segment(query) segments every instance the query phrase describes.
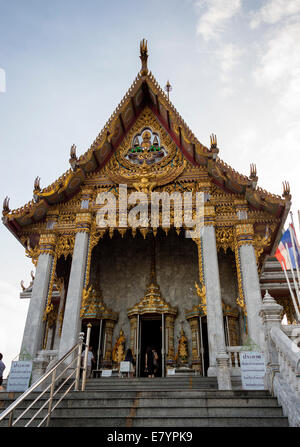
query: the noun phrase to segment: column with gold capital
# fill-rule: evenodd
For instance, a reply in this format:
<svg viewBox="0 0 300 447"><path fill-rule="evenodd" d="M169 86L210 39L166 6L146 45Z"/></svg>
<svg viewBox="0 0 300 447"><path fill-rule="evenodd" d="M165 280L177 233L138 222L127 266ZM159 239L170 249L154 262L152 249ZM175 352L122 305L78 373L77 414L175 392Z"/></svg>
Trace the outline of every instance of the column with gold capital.
<svg viewBox="0 0 300 447"><path fill-rule="evenodd" d="M262 323L259 314L260 307L262 303L261 293L257 267L256 257L254 245L254 232L253 225L246 223L236 225L235 229L236 235L236 257L237 269L240 273L241 290L243 294L241 298L245 300L244 305L246 306L247 318L248 333L251 343L254 343L262 349L264 344Z"/></svg>
<svg viewBox="0 0 300 447"><path fill-rule="evenodd" d="M196 240L196 244L201 244L201 253L197 252L203 257L199 262L199 271L200 269L200 262L203 262L203 278L205 287L206 299L207 325L209 352L209 364L208 375L216 375L217 357L219 352L224 351L225 347L225 341L223 317L221 293L217 252L215 229L215 211L214 206L208 205L204 205L204 225L201 239Z"/></svg>
<svg viewBox="0 0 300 447"><path fill-rule="evenodd" d="M59 351L59 358L62 356L78 342L78 335L81 329L80 311L82 300L82 295L86 270L89 239L92 217L91 213L85 210L84 210L76 215L76 234L69 281L62 330Z"/></svg>
<svg viewBox="0 0 300 447"><path fill-rule="evenodd" d="M20 354L22 355L29 354L33 360L36 356L38 351L42 348L44 328L45 324L43 320L48 294L49 285L52 273L56 242L56 236L53 232L49 232L46 230L44 234L41 234L39 242L39 254L33 286L23 337Z"/></svg>

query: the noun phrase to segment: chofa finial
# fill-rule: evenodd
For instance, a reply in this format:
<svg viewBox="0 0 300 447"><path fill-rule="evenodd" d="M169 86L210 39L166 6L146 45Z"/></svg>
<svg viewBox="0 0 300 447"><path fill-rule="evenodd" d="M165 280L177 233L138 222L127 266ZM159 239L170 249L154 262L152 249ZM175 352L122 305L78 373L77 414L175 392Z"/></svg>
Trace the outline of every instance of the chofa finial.
<svg viewBox="0 0 300 447"><path fill-rule="evenodd" d="M290 190L290 186L288 181L284 181L283 183L282 181L283 187L283 192L282 196L285 198L290 199L291 197Z"/></svg>
<svg viewBox="0 0 300 447"><path fill-rule="evenodd" d="M217 138L215 134L212 134L210 137L210 141L211 149L216 148L217 148Z"/></svg>
<svg viewBox="0 0 300 447"><path fill-rule="evenodd" d="M10 212L9 204L10 198L6 196L3 203L3 215L4 215Z"/></svg>
<svg viewBox="0 0 300 447"><path fill-rule="evenodd" d="M140 58L142 63L141 74L142 75L146 75L148 72L147 62L148 56L147 41L148 40L144 39L140 42Z"/></svg>
<svg viewBox="0 0 300 447"><path fill-rule="evenodd" d="M250 165L250 183L253 190L256 188L258 180L257 173L256 165L252 163Z"/></svg>
<svg viewBox="0 0 300 447"><path fill-rule="evenodd" d="M76 169L77 160L76 151L76 146L77 145L73 144L70 149L70 157L69 162L73 171Z"/></svg>
<svg viewBox="0 0 300 447"><path fill-rule="evenodd" d="M40 178L38 175L35 179L34 184L34 192L39 192L41 190L40 183Z"/></svg>
<svg viewBox="0 0 300 447"><path fill-rule="evenodd" d="M257 177L257 172L256 165L252 163L251 165L250 163L250 178L253 179Z"/></svg>
<svg viewBox="0 0 300 447"><path fill-rule="evenodd" d="M217 146L217 138L215 134L211 134L210 139L210 151L212 154L212 156L213 160L217 160L218 155L219 151L219 150Z"/></svg>

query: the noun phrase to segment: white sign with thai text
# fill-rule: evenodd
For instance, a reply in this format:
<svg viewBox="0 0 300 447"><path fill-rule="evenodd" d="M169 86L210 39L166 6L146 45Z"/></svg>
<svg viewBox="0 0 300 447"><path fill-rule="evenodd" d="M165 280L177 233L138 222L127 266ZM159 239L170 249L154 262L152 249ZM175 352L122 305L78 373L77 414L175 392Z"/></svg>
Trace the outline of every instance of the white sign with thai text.
<svg viewBox="0 0 300 447"><path fill-rule="evenodd" d="M128 361L124 361L120 362L120 372L130 372L130 362Z"/></svg>
<svg viewBox="0 0 300 447"><path fill-rule="evenodd" d="M112 370L102 370L102 377L110 377L112 374Z"/></svg>
<svg viewBox="0 0 300 447"><path fill-rule="evenodd" d="M32 361L13 361L11 365L11 369L9 375L7 385L7 391L23 392L28 389L30 382L31 375L32 369Z"/></svg>
<svg viewBox="0 0 300 447"><path fill-rule="evenodd" d="M264 379L266 370L265 365L265 361L264 354L260 352L248 351L241 351L240 354L240 362L242 383L243 389L250 390L264 390L265 388Z"/></svg>

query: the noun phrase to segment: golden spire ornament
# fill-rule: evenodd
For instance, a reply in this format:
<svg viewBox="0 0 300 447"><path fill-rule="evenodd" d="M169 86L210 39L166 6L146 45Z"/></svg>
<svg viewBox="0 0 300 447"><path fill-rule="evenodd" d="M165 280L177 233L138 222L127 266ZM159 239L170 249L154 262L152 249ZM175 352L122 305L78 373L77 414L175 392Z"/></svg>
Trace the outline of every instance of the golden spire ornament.
<svg viewBox="0 0 300 447"><path fill-rule="evenodd" d="M147 75L148 71L147 63L148 57L147 40L143 39L140 43L140 58L142 63L141 74L143 76Z"/></svg>
<svg viewBox="0 0 300 447"><path fill-rule="evenodd" d="M172 92L172 87L168 79L166 86L165 85L164 89L167 93L167 96L169 100L169 94L171 90Z"/></svg>

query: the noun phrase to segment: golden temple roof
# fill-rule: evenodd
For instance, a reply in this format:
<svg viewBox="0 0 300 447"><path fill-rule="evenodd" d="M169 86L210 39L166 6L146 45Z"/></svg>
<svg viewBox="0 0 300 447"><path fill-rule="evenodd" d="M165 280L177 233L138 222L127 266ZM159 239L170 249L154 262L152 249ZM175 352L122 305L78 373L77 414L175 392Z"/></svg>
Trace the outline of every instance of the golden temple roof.
<svg viewBox="0 0 300 447"><path fill-rule="evenodd" d="M212 180L217 186L230 193L242 194L252 208L258 210L265 211L284 220L289 208L291 198L288 183L284 184L283 198L257 187L257 178L255 165L251 165L250 176L241 175L220 159L216 136L212 135L209 148L200 143L157 82L154 76L147 68L148 53L147 42L143 40L140 46L140 55L142 67L126 94L90 147L85 153L77 158L76 147L72 146L70 152L70 168L49 186L41 189L39 176L34 182L33 199L21 208L10 210L9 205L9 198L5 198L3 206L4 223L18 238L23 228L33 223L42 222L53 206L71 199L80 189L90 174L100 171L107 163L145 108L149 108L181 151L184 157L189 163L190 168L205 168Z"/></svg>

